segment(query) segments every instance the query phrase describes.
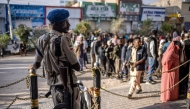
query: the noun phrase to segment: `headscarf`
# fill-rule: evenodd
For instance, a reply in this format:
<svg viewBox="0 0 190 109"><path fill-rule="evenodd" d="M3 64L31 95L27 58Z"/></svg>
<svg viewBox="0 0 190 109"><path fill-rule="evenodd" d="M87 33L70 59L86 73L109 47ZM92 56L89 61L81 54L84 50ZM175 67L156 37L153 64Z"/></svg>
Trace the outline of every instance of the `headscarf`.
<svg viewBox="0 0 190 109"><path fill-rule="evenodd" d="M165 43L165 39L161 39L160 42L160 46L164 41Z"/></svg>
<svg viewBox="0 0 190 109"><path fill-rule="evenodd" d="M173 41L180 41L181 37L179 36L178 36L174 38L173 36Z"/></svg>

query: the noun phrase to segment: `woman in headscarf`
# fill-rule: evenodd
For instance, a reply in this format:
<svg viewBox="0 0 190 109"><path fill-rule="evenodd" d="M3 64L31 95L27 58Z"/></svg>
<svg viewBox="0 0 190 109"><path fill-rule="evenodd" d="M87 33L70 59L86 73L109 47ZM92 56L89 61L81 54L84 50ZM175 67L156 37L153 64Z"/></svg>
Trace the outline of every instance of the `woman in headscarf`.
<svg viewBox="0 0 190 109"><path fill-rule="evenodd" d="M180 61L179 51L180 53L180 46L178 42L180 42L175 40L176 41L171 42L171 43L163 55L162 62L162 70L161 87L161 92L166 90L170 88L171 88L171 89L163 93L162 93L160 98L162 102L172 101L173 100L177 100L179 95L178 93L179 87L177 84L175 87L171 87L174 86L179 80L179 68L176 69L169 72L166 72L169 70L178 66L179 66L180 62L179 59Z"/></svg>
<svg viewBox="0 0 190 109"><path fill-rule="evenodd" d="M117 44L118 40L118 35L116 33L113 38L112 37L111 41L114 45L115 47L118 43Z"/></svg>

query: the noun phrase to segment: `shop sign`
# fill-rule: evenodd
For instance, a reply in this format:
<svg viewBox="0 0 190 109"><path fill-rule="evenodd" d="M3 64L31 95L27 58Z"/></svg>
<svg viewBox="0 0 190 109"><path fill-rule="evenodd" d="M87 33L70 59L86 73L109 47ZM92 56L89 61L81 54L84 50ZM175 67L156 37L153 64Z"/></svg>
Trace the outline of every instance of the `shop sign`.
<svg viewBox="0 0 190 109"><path fill-rule="evenodd" d="M170 14L167 16L172 18L173 17L180 17L180 14Z"/></svg>
<svg viewBox="0 0 190 109"><path fill-rule="evenodd" d="M122 14L132 15L136 15L140 14L140 4L132 3L122 3L120 4L119 13Z"/></svg>
<svg viewBox="0 0 190 109"><path fill-rule="evenodd" d="M10 5L11 13L12 17L39 17L43 18L44 16L44 7L43 6L39 6L25 5Z"/></svg>
<svg viewBox="0 0 190 109"><path fill-rule="evenodd" d="M108 3L106 4L102 2L103 3L99 2L101 3L95 2L96 3L88 2L83 2L83 11L86 17L92 17L90 18L95 17L116 17L116 4L112 3Z"/></svg>
<svg viewBox="0 0 190 109"><path fill-rule="evenodd" d="M96 17L87 17L89 18L84 18L84 20L96 20L96 21L100 20L111 21L112 19L113 18L105 17L98 17L100 18Z"/></svg>
<svg viewBox="0 0 190 109"><path fill-rule="evenodd" d="M165 8L143 8L142 10L142 14L141 21L148 20L146 19L151 19L153 21L164 21L165 15Z"/></svg>
<svg viewBox="0 0 190 109"><path fill-rule="evenodd" d="M129 16L125 16L123 17L125 21L138 21L139 20L139 16L131 15L127 15Z"/></svg>
<svg viewBox="0 0 190 109"><path fill-rule="evenodd" d="M33 19L32 20L32 27L34 28L38 26L43 26L44 24L44 19L39 18L35 18Z"/></svg>

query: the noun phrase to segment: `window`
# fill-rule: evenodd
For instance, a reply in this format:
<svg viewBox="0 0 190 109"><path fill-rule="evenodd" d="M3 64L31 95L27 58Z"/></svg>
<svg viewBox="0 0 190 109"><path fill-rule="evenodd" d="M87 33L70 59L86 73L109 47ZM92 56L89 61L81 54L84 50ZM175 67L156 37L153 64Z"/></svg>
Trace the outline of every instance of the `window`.
<svg viewBox="0 0 190 109"><path fill-rule="evenodd" d="M189 6L189 10L190 12L190 8Z"/></svg>

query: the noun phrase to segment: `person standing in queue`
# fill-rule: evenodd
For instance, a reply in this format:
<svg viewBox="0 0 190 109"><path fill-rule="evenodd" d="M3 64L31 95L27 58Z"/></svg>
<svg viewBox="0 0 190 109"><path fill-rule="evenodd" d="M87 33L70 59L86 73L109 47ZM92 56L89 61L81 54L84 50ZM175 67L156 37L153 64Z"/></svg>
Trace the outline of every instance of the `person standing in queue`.
<svg viewBox="0 0 190 109"><path fill-rule="evenodd" d="M116 75L115 73L115 78L120 79L122 79L119 77L121 77L119 73L121 69L121 56L123 44L122 39L118 39L118 43L114 48L113 52L115 63L115 71Z"/></svg>
<svg viewBox="0 0 190 109"><path fill-rule="evenodd" d="M150 69L149 67L147 79L146 82L146 84L153 84L157 82L152 79L152 75L156 69L157 68L156 64L157 65L158 52L158 48L157 35L157 30L153 30L152 33L152 35L149 39L147 51L148 57L148 62Z"/></svg>
<svg viewBox="0 0 190 109"><path fill-rule="evenodd" d="M68 11L64 9L56 9L49 12L47 18L50 22L52 27L52 29L49 34L45 34L40 37L39 38L36 46L36 50L35 61L33 65L30 65L28 69L36 69L40 68L42 61L44 67L47 80L47 83L50 87L50 91L52 96L53 102L55 106L61 103L69 102L63 98L65 98L63 92L67 92L71 94L72 98L77 98L72 100L68 105L72 107L72 109L80 109L80 98L78 90L79 90L77 84L76 86L77 80L77 78L75 74L70 68L75 70L78 71L80 70L80 66L77 60L77 58L73 51L69 49L70 41L68 37L67 37L65 33L68 33L70 25L68 18L70 15ZM62 68L60 67L64 67L69 69L69 71L62 72L60 69ZM64 75L67 74L66 78L64 80L61 75ZM56 52L59 50L59 53Z"/></svg>
<svg viewBox="0 0 190 109"><path fill-rule="evenodd" d="M128 47L128 41L126 38L125 41L123 48L122 46L121 55L121 68L120 75L121 77L119 78L122 78L122 81L127 81L128 75L128 70L126 67L124 72L123 70L122 72L122 67L125 66L124 63L125 60Z"/></svg>
<svg viewBox="0 0 190 109"><path fill-rule="evenodd" d="M126 58L124 64L124 65L128 66L129 66L130 75L131 79L130 77L130 83L131 85L129 90L128 97L129 99L133 97L132 96L136 88L137 88L137 90L136 94L138 94L142 92L142 89L140 85L140 78L141 74L145 69L145 62L147 58L146 48L145 50L145 48L141 46L141 42L140 37L135 37L133 41L133 46L130 47L127 51ZM122 70L124 71L125 70L125 66L123 66Z"/></svg>
<svg viewBox="0 0 190 109"><path fill-rule="evenodd" d="M94 45L95 47L94 46L95 57L96 63L97 61L100 65L101 64L99 56L99 52L98 51L99 47L101 47L102 37L100 34L97 38L97 40Z"/></svg>

